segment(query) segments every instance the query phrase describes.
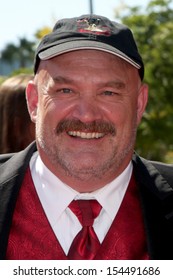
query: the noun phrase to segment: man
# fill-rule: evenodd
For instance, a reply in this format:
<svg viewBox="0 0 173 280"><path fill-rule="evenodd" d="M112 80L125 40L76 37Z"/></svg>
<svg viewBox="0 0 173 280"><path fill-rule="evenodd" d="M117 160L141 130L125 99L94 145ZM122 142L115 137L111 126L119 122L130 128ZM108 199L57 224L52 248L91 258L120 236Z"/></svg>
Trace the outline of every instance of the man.
<svg viewBox="0 0 173 280"><path fill-rule="evenodd" d="M144 67L142 59L138 51L131 31L126 27L101 16L91 15L85 15L77 18L65 19L57 22L52 32L42 40L36 51L34 69L36 78L28 84L26 93L29 111L32 120L36 125L36 142L20 153L1 157L1 185L0 246L1 258L10 259L159 259L173 259L172 223L173 211L172 166L157 163L153 163L141 158L134 153L136 131L146 107L148 96L148 86L142 83L144 72Z"/></svg>

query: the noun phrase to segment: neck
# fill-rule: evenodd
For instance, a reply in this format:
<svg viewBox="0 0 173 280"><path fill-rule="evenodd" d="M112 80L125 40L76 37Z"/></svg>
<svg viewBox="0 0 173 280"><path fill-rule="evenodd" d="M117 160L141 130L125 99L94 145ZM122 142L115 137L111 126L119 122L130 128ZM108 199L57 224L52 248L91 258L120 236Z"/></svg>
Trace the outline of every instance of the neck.
<svg viewBox="0 0 173 280"><path fill-rule="evenodd" d="M132 155L130 155L128 159L124 162L119 167L115 166L111 168L104 173L104 172L99 176L98 177L95 173L83 172L79 172L77 175L71 174L66 170L61 167L51 163L44 155L44 154L40 153L41 160L50 171L63 182L70 187L80 193L89 193L97 190L100 189L112 181L120 175L126 168L131 160Z"/></svg>

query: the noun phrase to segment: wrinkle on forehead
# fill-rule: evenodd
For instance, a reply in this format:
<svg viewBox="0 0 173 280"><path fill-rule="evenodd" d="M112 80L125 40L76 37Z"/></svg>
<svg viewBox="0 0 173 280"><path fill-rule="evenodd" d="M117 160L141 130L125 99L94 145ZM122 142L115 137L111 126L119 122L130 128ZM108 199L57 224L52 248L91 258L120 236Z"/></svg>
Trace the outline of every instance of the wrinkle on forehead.
<svg viewBox="0 0 173 280"><path fill-rule="evenodd" d="M115 71L120 69L120 76L121 82L125 83L129 88L133 81L139 90L141 84L141 80L139 76L138 70L133 66L124 60L114 55L106 53L103 58L103 52L101 51L87 50L83 51L79 50L81 51L76 51L60 55L45 61L40 61L38 72L39 79L38 80L38 87L41 82L42 90L46 90L50 87L60 79L58 72L58 63L62 69L63 64L63 60L65 60L64 66L67 70L70 65L74 68L74 64L76 64L76 71L78 71L78 64L80 69L82 66L86 72L88 67L92 67L92 64L95 68L95 72L98 72L96 67L100 67L106 71L106 67L108 67L108 64L111 63L115 65ZM70 71L68 76L64 78L72 79ZM103 63L99 64L101 60ZM94 58L96 63L93 62ZM77 63L79 59L80 63ZM96 64L98 60L98 65ZM73 71L72 75L75 72Z"/></svg>

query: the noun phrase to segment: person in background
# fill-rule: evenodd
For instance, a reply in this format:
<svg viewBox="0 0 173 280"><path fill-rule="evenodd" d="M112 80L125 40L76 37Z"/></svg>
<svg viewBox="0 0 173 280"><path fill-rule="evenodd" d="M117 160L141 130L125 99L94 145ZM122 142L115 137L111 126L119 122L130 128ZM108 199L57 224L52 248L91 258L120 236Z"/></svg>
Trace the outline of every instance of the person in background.
<svg viewBox="0 0 173 280"><path fill-rule="evenodd" d="M173 166L155 162L151 162L138 156L134 151L137 127L140 123L148 101L148 86L143 82L144 74L144 64L135 42L132 32L128 27L98 15L85 15L78 17L60 20L55 25L52 32L42 39L36 51L34 65L34 80L28 83L26 93L29 112L32 120L36 125L36 142L28 146L24 151L0 158L0 255L1 259L77 260L125 260L173 259Z"/></svg>
<svg viewBox="0 0 173 280"><path fill-rule="evenodd" d="M21 74L8 78L1 84L0 89L0 153L8 153L17 152L24 149L29 144L35 139L35 125L31 120L28 112L25 93L27 83L33 79L33 75L29 74Z"/></svg>

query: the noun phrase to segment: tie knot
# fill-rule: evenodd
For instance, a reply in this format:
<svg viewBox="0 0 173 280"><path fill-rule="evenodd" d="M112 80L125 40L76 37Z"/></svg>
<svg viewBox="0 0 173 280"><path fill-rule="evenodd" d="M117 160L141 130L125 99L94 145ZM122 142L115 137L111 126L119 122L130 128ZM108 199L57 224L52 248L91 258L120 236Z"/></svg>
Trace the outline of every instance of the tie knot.
<svg viewBox="0 0 173 280"><path fill-rule="evenodd" d="M82 226L92 226L95 218L99 215L100 212L102 207L101 206L98 202L97 200L74 200L70 203L69 207L77 217L79 220Z"/></svg>

